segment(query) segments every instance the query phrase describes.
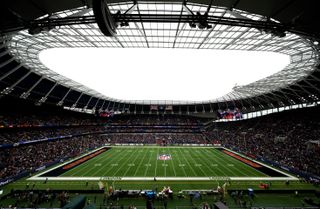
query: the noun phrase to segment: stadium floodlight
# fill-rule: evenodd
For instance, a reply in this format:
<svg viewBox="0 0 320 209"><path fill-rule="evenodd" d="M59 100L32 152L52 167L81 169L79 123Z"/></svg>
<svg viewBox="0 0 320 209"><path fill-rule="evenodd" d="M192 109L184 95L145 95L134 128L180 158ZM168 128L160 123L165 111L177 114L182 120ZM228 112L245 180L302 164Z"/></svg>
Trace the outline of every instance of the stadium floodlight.
<svg viewBox="0 0 320 209"><path fill-rule="evenodd" d="M31 35L35 35L40 34L40 33L45 31L48 32L54 28L54 27L49 25L48 27L43 27L39 25L35 24L33 25L28 29L28 33Z"/></svg>
<svg viewBox="0 0 320 209"><path fill-rule="evenodd" d="M197 12L196 15L197 22L196 26L197 25L199 29L208 29L212 28L212 25L209 25L208 22L208 14L207 12L202 15L200 12Z"/></svg>
<svg viewBox="0 0 320 209"><path fill-rule="evenodd" d="M93 0L92 3L92 7L95 18L98 25L102 33L106 36L114 36L116 33L117 24L112 16L110 11L106 0Z"/></svg>

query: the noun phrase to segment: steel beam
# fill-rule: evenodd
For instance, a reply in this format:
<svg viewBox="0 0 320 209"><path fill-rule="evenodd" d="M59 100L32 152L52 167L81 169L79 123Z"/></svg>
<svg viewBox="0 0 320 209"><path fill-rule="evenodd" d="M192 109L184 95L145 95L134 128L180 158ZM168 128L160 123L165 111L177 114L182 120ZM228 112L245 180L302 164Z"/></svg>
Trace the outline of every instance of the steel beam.
<svg viewBox="0 0 320 209"><path fill-rule="evenodd" d="M36 103L40 105L40 104L44 103L47 99L47 98L54 89L58 84L57 81L46 94L45 96L40 99L40 100Z"/></svg>
<svg viewBox="0 0 320 209"><path fill-rule="evenodd" d="M20 97L21 98L25 99L29 96L31 91L43 80L43 77L39 77L41 78L35 83L33 85L28 91L21 94Z"/></svg>
<svg viewBox="0 0 320 209"><path fill-rule="evenodd" d="M249 19L238 18L224 17L218 16L208 15L206 21L207 19L208 24L215 24L228 25L261 29L268 30L276 32L281 32L288 31L302 35L313 36L317 37L317 34L313 34L309 31L305 31L297 30L292 26L270 21L253 20ZM149 22L157 22L167 23L165 22L186 23L197 22L197 16L193 14L185 15L156 14L127 14L114 14L112 15L116 22L142 22L140 23ZM29 26L23 26L17 30L17 28L4 30L3 33L11 32L31 28L37 28L41 30L47 30L51 28L68 25L89 24L96 23L95 17L90 15L86 16L73 16L62 18L46 18L38 20L31 21Z"/></svg>
<svg viewBox="0 0 320 209"><path fill-rule="evenodd" d="M57 104L57 106L62 106L66 97L68 96L72 89L70 87L67 92L64 96Z"/></svg>
<svg viewBox="0 0 320 209"><path fill-rule="evenodd" d="M4 89L0 92L0 95L6 95L11 93L14 89L16 85L17 85L28 76L31 74L31 71L28 71L28 72L13 84L11 86Z"/></svg>

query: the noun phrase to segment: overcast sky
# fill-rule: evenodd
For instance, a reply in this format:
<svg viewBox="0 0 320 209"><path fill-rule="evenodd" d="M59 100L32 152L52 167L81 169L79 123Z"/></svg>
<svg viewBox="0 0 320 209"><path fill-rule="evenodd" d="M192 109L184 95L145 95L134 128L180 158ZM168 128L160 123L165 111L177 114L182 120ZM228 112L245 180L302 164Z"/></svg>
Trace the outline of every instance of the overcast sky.
<svg viewBox="0 0 320 209"><path fill-rule="evenodd" d="M214 99L230 92L235 85L244 85L273 74L283 69L290 61L289 56L271 52L254 52L217 50L191 49L124 48L55 48L42 51L39 56L40 60L50 69L73 80L83 84L109 97L127 100L169 100L200 101Z"/></svg>

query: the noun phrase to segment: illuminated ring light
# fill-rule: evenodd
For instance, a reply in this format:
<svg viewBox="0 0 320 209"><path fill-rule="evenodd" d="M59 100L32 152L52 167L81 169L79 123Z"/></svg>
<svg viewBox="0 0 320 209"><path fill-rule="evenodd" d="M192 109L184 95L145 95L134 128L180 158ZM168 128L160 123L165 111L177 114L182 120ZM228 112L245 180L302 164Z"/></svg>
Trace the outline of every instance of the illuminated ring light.
<svg viewBox="0 0 320 209"><path fill-rule="evenodd" d="M141 23L130 23L128 27L123 27L117 28L117 35L113 37L106 37L100 30L97 24L63 26L59 28L32 36L26 31L22 31L11 36L6 43L11 54L27 68L47 78L58 82L66 86L93 96L118 102L136 104L159 104L162 102L175 105L182 104L200 104L231 101L243 99L269 93L286 87L297 82L312 73L315 69L319 55L312 42L300 36L288 32L284 38L274 37L270 34L262 32L256 29L234 26L214 25L212 29L206 30L202 30L195 28L190 28L188 24L168 23L152 23L144 24L145 35L143 32ZM144 101L120 100L108 97L70 79L62 76L49 69L40 62L38 55L43 50L57 47L109 47L113 48L132 47L130 48L138 47L179 48L233 50L264 51L282 53L290 56L291 60L289 65L282 70L272 75L244 86L239 86L235 88L229 93L219 98L211 100L198 102L176 101ZM139 2L139 12L142 14L148 14L153 12L169 14L180 14L182 5L178 3ZM246 18L257 20L265 20L266 17L235 9L231 11L224 7L213 6L208 14L214 16L235 17L240 15ZM53 15L53 17L62 17L84 15L93 15L92 9L78 8L76 9L59 12ZM125 3L114 3L109 5L110 12L113 14L119 11L123 14L134 5L127 2ZM207 10L207 5L191 3L188 3L188 7L196 13L198 11L203 12ZM182 14L188 14L185 10ZM137 14L138 11L132 11ZM232 13L238 13L233 16ZM160 35L156 34L160 31Z"/></svg>

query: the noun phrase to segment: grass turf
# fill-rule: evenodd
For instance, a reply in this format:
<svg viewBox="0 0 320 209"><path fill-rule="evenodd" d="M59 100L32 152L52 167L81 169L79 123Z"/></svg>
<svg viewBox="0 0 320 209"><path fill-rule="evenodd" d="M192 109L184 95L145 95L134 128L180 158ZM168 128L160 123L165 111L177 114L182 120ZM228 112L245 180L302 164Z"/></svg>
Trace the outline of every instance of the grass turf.
<svg viewBox="0 0 320 209"><path fill-rule="evenodd" d="M68 177L102 177L106 176L111 177L265 177L267 175L231 157L216 149L212 148L162 147L113 147L113 148L93 158L62 174L61 176ZM159 160L158 157L162 154L170 155L171 159L167 160Z"/></svg>

